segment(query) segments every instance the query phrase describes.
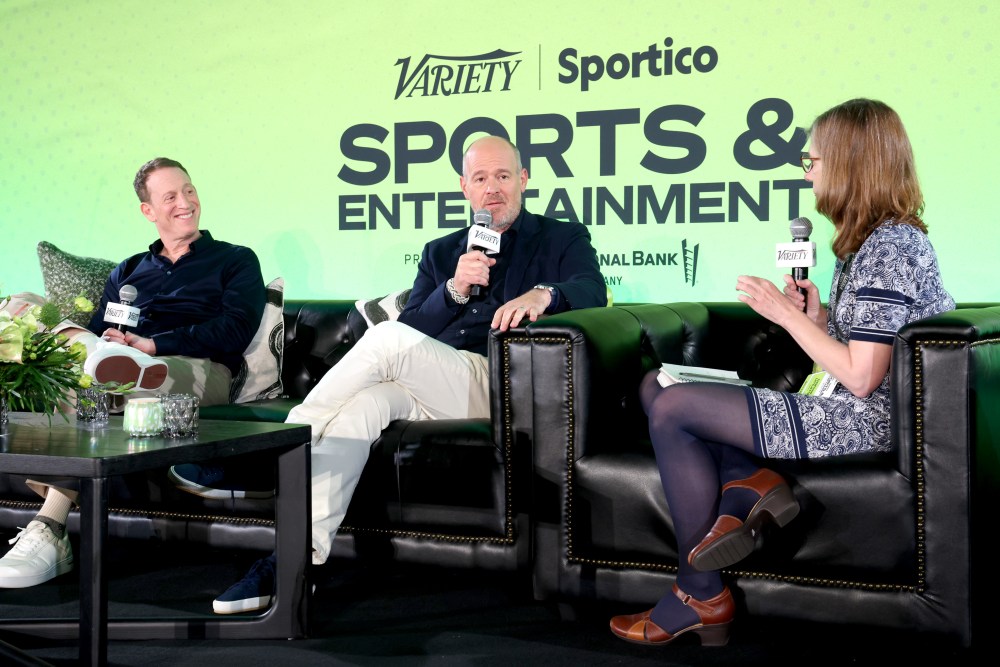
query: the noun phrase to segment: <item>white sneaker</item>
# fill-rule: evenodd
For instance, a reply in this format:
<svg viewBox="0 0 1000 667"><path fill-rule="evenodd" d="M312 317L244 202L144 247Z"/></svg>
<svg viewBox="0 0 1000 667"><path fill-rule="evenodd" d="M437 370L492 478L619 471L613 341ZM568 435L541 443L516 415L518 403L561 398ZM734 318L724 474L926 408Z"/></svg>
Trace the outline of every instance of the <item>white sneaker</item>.
<svg viewBox="0 0 1000 667"><path fill-rule="evenodd" d="M22 588L36 585L73 570L73 556L68 535L65 531L62 538L57 538L49 526L39 520L33 520L9 542L15 546L0 560L0 588Z"/></svg>
<svg viewBox="0 0 1000 667"><path fill-rule="evenodd" d="M94 350L89 352L84 363L84 372L100 383L115 382L122 384L133 382L136 389L154 390L160 387L167 378L168 368L164 362L134 348L120 343L102 342Z"/></svg>

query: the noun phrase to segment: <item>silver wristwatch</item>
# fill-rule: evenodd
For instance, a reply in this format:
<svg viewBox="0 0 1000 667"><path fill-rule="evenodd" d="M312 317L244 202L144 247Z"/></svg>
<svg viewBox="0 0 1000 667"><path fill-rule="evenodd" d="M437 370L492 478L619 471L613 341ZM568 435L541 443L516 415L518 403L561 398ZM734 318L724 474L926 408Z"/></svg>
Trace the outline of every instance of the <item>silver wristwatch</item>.
<svg viewBox="0 0 1000 667"><path fill-rule="evenodd" d="M532 289L543 289L548 290L550 295L550 299L549 308L556 302L557 296L557 291L555 287L549 285L543 284L536 284Z"/></svg>

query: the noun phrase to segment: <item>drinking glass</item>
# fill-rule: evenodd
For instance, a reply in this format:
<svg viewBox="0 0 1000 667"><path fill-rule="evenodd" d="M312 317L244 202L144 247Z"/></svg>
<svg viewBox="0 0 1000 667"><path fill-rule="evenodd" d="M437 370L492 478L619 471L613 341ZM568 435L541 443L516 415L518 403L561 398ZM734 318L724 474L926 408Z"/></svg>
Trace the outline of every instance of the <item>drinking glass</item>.
<svg viewBox="0 0 1000 667"><path fill-rule="evenodd" d="M95 426L107 424L109 417L109 397L107 393L97 389L89 388L87 389L77 389L76 394L76 414L77 420Z"/></svg>
<svg viewBox="0 0 1000 667"><path fill-rule="evenodd" d="M185 394L167 394L160 397L163 413L164 426L163 435L169 438L181 438L196 435L198 431L198 414L200 401L196 396Z"/></svg>

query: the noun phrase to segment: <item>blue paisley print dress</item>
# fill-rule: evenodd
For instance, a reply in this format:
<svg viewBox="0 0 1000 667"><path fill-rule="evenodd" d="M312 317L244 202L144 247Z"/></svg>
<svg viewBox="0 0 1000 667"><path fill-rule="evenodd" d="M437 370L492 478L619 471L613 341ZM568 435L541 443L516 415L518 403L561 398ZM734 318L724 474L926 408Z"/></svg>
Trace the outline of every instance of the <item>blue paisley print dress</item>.
<svg viewBox="0 0 1000 667"><path fill-rule="evenodd" d="M943 286L935 253L926 235L909 225L888 221L875 230L851 259L837 261L828 302L828 332L843 344L853 340L893 344L896 332L907 323L953 309L956 303ZM787 459L816 458L867 452L891 451L889 388L888 372L879 387L865 398L858 398L840 384L830 397L820 397L746 387L756 452L763 457Z"/></svg>

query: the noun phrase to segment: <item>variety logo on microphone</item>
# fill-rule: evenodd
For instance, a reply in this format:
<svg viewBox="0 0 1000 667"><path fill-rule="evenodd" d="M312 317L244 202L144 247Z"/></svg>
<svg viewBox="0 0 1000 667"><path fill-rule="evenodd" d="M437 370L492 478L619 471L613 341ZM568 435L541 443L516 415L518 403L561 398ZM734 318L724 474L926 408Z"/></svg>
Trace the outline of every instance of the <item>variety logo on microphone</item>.
<svg viewBox="0 0 1000 667"><path fill-rule="evenodd" d="M484 208L476 211L473 216L473 224L469 230L467 246L467 252L474 250L482 251L488 254L498 254L500 247L500 233L490 228L493 220L491 211ZM482 285L473 285L470 292L470 297L479 297L483 291Z"/></svg>
<svg viewBox="0 0 1000 667"><path fill-rule="evenodd" d="M491 254L499 253L500 246L500 233L489 228L493 220L491 211L484 208L476 211L473 216L473 224L469 230L467 246L467 252L475 249Z"/></svg>
<svg viewBox="0 0 1000 667"><path fill-rule="evenodd" d="M495 254L499 252L500 246L500 233L486 227L475 225L470 227L467 246L468 250L476 249L481 250L489 254Z"/></svg>
<svg viewBox="0 0 1000 667"><path fill-rule="evenodd" d="M796 272L795 279L803 279L807 277L807 267L816 267L816 243L808 241L812 230L812 223L808 218L798 217L790 222L790 231L793 240L789 243L777 243L776 248L776 266L781 267L788 267L804 269L800 272Z"/></svg>
<svg viewBox="0 0 1000 667"><path fill-rule="evenodd" d="M797 282L808 279L808 267L816 267L816 243L808 241L812 230L812 223L806 217L798 217L790 222L790 231L793 241L789 243L778 243L776 263L777 267L792 267L791 276ZM797 290L805 299L807 295L807 290L799 286Z"/></svg>
<svg viewBox="0 0 1000 667"><path fill-rule="evenodd" d="M137 297L137 290L132 285L125 285L120 288L119 293L120 303L115 303L109 302L106 307L104 317L104 321L111 324L120 331L125 331L126 328L138 326L139 321L140 309L131 305Z"/></svg>
<svg viewBox="0 0 1000 667"><path fill-rule="evenodd" d="M777 244L776 249L777 255L775 264L779 267L816 267L816 250L815 243L811 242L791 242Z"/></svg>

